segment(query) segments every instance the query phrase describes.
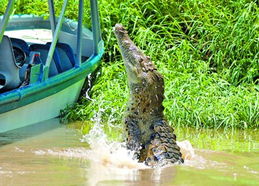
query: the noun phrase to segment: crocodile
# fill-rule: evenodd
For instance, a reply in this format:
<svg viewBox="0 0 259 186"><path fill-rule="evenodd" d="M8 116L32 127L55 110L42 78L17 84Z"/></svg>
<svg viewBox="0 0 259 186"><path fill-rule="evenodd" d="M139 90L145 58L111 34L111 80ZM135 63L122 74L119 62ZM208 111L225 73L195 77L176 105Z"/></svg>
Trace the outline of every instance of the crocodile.
<svg viewBox="0 0 259 186"><path fill-rule="evenodd" d="M134 43L130 38L126 29L120 24L115 24L114 31L122 56L126 70L130 95L124 122L127 135L127 148L136 152L136 157L140 161L151 167L162 166L175 163L182 164L184 161L179 147L176 142L176 136L172 127L168 125L168 123L163 113L164 109L162 103L164 99L164 81L163 77L152 62L149 56L146 56Z"/></svg>

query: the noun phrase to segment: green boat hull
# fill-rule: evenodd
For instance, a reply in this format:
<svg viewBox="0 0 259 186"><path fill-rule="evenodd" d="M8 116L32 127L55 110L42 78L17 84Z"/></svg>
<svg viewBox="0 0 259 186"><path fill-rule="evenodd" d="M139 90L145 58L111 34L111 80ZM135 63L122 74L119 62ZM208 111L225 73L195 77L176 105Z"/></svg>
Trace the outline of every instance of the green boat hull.
<svg viewBox="0 0 259 186"><path fill-rule="evenodd" d="M96 70L100 63L100 59L103 53L102 51L100 54L95 56L91 58L87 61L82 64L81 67L74 68L68 71L51 78L43 82L36 83L23 88L18 89L5 93L0 96L0 133L23 127L33 124L59 116L61 110L72 104L76 102L86 78L89 74Z"/></svg>
<svg viewBox="0 0 259 186"><path fill-rule="evenodd" d="M77 100L84 82L84 80L81 80L68 87L52 95L46 97L37 101L2 114L0 114L0 119L1 123L0 126L0 132L4 132L15 129L23 127L56 117L60 115L60 110L65 108L69 105L73 104Z"/></svg>
<svg viewBox="0 0 259 186"><path fill-rule="evenodd" d="M51 77L45 76L48 71L43 71L45 66L41 65L40 71L31 71L31 75L30 84L23 87L0 93L0 133L2 133L42 122L59 116L61 110L76 102L80 94L81 90L88 75L95 71L100 64L101 58L104 52L104 45L101 39L98 24L94 24L91 32L88 28L83 28L81 41L82 43L82 52L80 56L84 57L84 61L77 63L69 69ZM20 16L13 16L6 29L8 31L16 31L30 29L51 29L50 23L42 17L27 15ZM71 48L73 52L77 51L77 23L71 20L66 19L63 24L59 37L59 42L68 44ZM94 13L92 16L96 23L98 18ZM32 68L37 69L37 64ZM95 7L93 11L97 11L97 7ZM60 61L62 65L62 60L60 57ZM70 54L75 55L75 53L71 53Z"/></svg>
<svg viewBox="0 0 259 186"><path fill-rule="evenodd" d="M25 88L20 89L12 91L5 95L1 95L0 100L0 133L6 132L15 129L38 123L39 122L53 118L54 118L60 115L60 111L70 105L76 102L80 93L85 80L87 76L97 68L100 62L101 54L100 54L87 62L83 63L81 67L72 69L64 73L60 74L55 77L51 78L44 82L34 84Z"/></svg>

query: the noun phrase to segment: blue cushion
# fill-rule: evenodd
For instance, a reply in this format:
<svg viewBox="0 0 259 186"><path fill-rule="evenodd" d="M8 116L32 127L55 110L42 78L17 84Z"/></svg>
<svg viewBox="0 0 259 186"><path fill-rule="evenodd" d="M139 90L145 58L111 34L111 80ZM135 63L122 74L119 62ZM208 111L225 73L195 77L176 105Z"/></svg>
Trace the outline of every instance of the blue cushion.
<svg viewBox="0 0 259 186"><path fill-rule="evenodd" d="M68 44L62 43L57 43L56 48L59 58L61 63L60 62L61 71L63 72L68 70L74 67L75 65L75 57L72 49ZM52 43L47 43L48 46L52 45L50 44Z"/></svg>

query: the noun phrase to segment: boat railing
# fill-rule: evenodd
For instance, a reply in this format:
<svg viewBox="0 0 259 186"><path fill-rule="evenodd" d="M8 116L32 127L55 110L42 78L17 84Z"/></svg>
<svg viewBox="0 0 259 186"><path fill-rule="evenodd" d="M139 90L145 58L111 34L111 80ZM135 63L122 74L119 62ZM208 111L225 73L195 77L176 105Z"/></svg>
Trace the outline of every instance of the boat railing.
<svg viewBox="0 0 259 186"><path fill-rule="evenodd" d="M42 81L46 80L48 78L50 63L51 63L58 39L62 25L62 24L64 21L64 16L67 5L68 0L64 0L64 1L61 12L59 18L56 28L54 28L52 27L54 34L50 48L48 54L46 61L43 67L43 72ZM54 2L52 0L48 0L50 1ZM52 16L50 17L54 17L56 16Z"/></svg>
<svg viewBox="0 0 259 186"><path fill-rule="evenodd" d="M0 26L0 43L1 43L4 33L8 23L10 17L13 11L14 7L15 0L9 0L4 16Z"/></svg>
<svg viewBox="0 0 259 186"><path fill-rule="evenodd" d="M58 17L58 21L56 23L57 16L55 15L55 11L54 4L53 0L48 0L49 9L49 13L50 27L52 31L52 41L50 45L46 61L42 64L41 73L39 81L41 82L47 80L49 77L50 64L54 62L53 57L59 37L65 18L65 14L68 3L68 0L64 0L60 14ZM95 56L100 53L100 42L102 41L101 36L99 17L97 0L90 0L91 16L92 30L93 38L92 55L90 58ZM75 54L76 59L74 67L77 68L81 66L82 46L82 41L83 41L82 37L83 21L83 14L84 0L79 0L78 7L78 17L76 38L76 45ZM11 15L14 9L15 0L9 0L5 13L1 22L0 29L0 43L3 36L9 21Z"/></svg>

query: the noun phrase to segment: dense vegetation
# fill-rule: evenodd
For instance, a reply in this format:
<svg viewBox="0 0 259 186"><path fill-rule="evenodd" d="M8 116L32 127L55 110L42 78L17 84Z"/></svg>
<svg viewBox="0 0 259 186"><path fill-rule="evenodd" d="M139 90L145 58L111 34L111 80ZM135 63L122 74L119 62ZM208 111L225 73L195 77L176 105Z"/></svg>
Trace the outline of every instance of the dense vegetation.
<svg viewBox="0 0 259 186"><path fill-rule="evenodd" d="M171 124L175 126L184 126L216 128L222 127L227 128L259 128L259 122L259 59L259 14L257 0L216 0L212 1L204 0L151 0L147 1L137 0L100 0L99 4L103 37L106 48L106 52L103 58L103 62L90 93L91 100L83 97L79 103L62 113L65 120L90 120L97 112L101 112L102 122L117 125L122 123L123 114L129 94L126 82L126 76L124 66L111 28L119 21L128 28L131 37L142 50L151 58L165 78L165 114ZM20 0L15 13L27 13L31 11L36 14L47 13L47 0ZM75 18L77 11L76 0L68 7L67 17ZM54 1L59 9L62 1ZM4 4L0 4L0 13L3 9ZM90 20L86 15L85 22Z"/></svg>

